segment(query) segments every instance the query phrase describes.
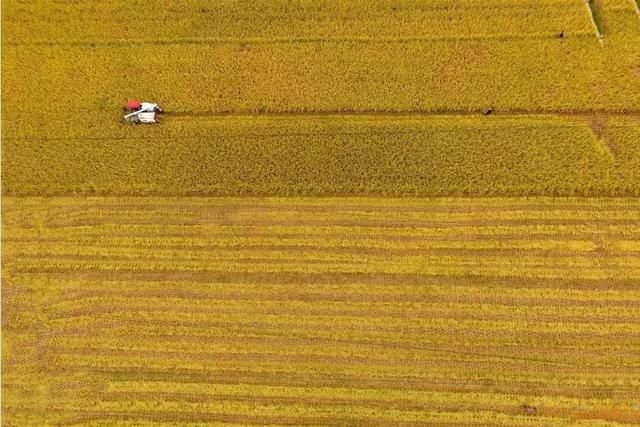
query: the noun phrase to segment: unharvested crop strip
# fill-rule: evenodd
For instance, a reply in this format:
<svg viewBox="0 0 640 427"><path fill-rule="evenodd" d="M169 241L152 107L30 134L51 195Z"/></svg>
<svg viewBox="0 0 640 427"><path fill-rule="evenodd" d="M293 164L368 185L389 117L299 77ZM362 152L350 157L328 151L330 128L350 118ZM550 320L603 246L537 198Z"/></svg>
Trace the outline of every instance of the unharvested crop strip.
<svg viewBox="0 0 640 427"><path fill-rule="evenodd" d="M510 108L580 109L589 107L617 109L638 108L640 101L631 88L636 82L633 57L617 51L613 45L604 53L586 37L572 38L568 31L565 38L506 42L495 41L424 43L330 43L245 46L231 44L222 46L145 46L144 51L130 58L125 49L96 48L89 56L85 48L60 47L23 49L13 47L5 62L4 87L7 99L20 99L4 112L6 129L46 128L55 131L62 128L99 128L74 119L88 111L103 118L100 129L111 128L118 119L119 96L134 96L117 79L125 62L134 68L149 67L163 70L163 84L149 86L156 101L166 104L167 110L272 111L319 111L372 109L377 110L435 110L455 108L477 111L491 106L497 112ZM65 64L93 71L79 80L56 74ZM20 78L36 64L40 71L39 84ZM592 76L607 75L601 91L591 91ZM207 89L204 97L190 90L203 84ZM33 121L31 105L37 105L40 120ZM542 53L549 56L543 67L537 59ZM583 6L578 4L585 26L589 29ZM573 78L565 84L559 85L568 75ZM534 79L526 70L537 70ZM56 91L65 85L70 90ZM485 57L495 59L486 63Z"/></svg>
<svg viewBox="0 0 640 427"><path fill-rule="evenodd" d="M477 110L449 108L442 108L435 110L380 110L364 109L338 110L276 111L180 111L166 112L167 117L263 117L286 118L325 116L328 118L333 117L368 117L388 117L392 118L413 117L436 117L459 116L477 117L485 114L484 110ZM561 116L588 116L599 115L629 117L640 117L640 110L631 108L620 110L614 110L603 108L561 109L538 109L510 108L492 111L492 115L511 117L528 117L535 118Z"/></svg>
<svg viewBox="0 0 640 427"><path fill-rule="evenodd" d="M457 31L469 34L493 33L497 28L507 33L517 34L525 32L552 32L564 28L568 34L573 34L573 30L588 31L588 23L580 17L580 5L559 1L530 1L512 3L501 1L466 2L442 1L424 3L395 0L384 4L370 0L351 2L342 0L315 4L305 1L299 3L275 2L262 2L246 4L227 2L212 4L200 1L191 2L187 5L132 12L119 0L106 6L97 5L89 13L83 1L75 7L68 5L58 7L35 5L7 7L6 20L9 27L6 34L11 34L14 41L22 41L33 38L44 40L56 40L88 38L104 41L104 37L113 37L123 40L138 37L140 33L135 31L136 25L162 25L164 36L184 39L242 34L251 37L287 36L316 37L328 34L362 36L377 36L381 32L392 35L412 35L427 31L431 34L445 34ZM114 28L108 25L112 22L121 23ZM194 25L183 25L189 21ZM451 21L442 17L452 17Z"/></svg>
<svg viewBox="0 0 640 427"><path fill-rule="evenodd" d="M306 117L306 112L297 117L284 115L283 119L237 118L195 119L171 117L160 127L143 129L147 136L141 139L142 129L115 125L112 136L86 134L87 140L73 135L22 136L17 132L6 137L34 141L30 144L12 143L6 147L5 171L14 170L2 180L6 191L21 195L77 193L171 195L387 195L410 196L493 195L636 195L639 191L634 153L635 129L633 120L624 119L621 123L630 127L619 135L612 135L620 153L628 152L626 163L614 162L599 147L588 124L581 120L570 120L566 117L457 117L430 120L417 116L365 116L352 119L354 115ZM242 162L220 160L248 158L254 159L252 168L245 168ZM86 159L93 169L90 177L76 155ZM196 164L200 173L189 177L183 172ZM44 167L57 161L65 167ZM150 169L148 164L163 164L162 168ZM440 160L445 151L448 157Z"/></svg>
<svg viewBox="0 0 640 427"><path fill-rule="evenodd" d="M411 118L454 118L467 119L484 117L486 112L478 108L453 108L419 109L404 110L396 109L385 110L381 109L353 109L325 110L311 109L307 110L269 111L237 110L230 111L210 110L175 110L164 113L163 118L171 120L175 118L183 119L210 118L253 118L294 119L317 118L321 119L378 118L396 119ZM604 116L608 118L640 118L640 109L632 108L617 109L601 108L570 108L566 109L550 108L539 109L517 108L505 108L492 111L490 121L494 118L551 119L556 117L579 118L583 117ZM46 140L66 140L72 138L79 138L93 140L118 140L127 138L116 136L100 137L89 135L79 135L71 137L63 137L30 135L14 136L13 132L5 130L3 134L3 140L39 139ZM153 139L164 138L176 138L176 135L166 137L154 135ZM14 113L27 114L28 112L15 108Z"/></svg>

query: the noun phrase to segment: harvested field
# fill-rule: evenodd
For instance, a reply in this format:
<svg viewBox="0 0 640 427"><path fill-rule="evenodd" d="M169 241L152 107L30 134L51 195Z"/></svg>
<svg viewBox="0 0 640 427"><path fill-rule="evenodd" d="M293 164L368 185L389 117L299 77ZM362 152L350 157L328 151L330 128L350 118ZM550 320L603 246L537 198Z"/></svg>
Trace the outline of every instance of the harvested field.
<svg viewBox="0 0 640 427"><path fill-rule="evenodd" d="M554 199L365 199L5 198L3 226L5 349L4 353L5 415L17 425L69 424L106 425L111 423L187 425L218 422L291 424L440 423L460 425L602 425L602 421L638 423L640 390L640 290L640 204L638 200ZM536 407L536 414L527 416L521 405Z"/></svg>

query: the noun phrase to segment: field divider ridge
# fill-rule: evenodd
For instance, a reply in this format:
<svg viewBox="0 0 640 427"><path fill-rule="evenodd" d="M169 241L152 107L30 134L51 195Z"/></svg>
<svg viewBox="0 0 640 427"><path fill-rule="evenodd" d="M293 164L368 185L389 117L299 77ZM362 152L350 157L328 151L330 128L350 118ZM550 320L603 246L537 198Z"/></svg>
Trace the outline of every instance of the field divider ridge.
<svg viewBox="0 0 640 427"><path fill-rule="evenodd" d="M268 38L199 38L173 39L148 39L112 40L108 41L100 40L37 41L23 42L5 42L5 46L15 47L26 46L47 46L56 47L60 46L113 47L127 47L145 45L205 45L228 44L260 44L264 45L273 44L320 43L407 43L460 41L495 40L501 41L518 40L557 39L557 34L550 32L546 33L510 33L455 35L400 37L306 37L288 38L284 37ZM571 32L571 37L590 37L589 33L582 31Z"/></svg>

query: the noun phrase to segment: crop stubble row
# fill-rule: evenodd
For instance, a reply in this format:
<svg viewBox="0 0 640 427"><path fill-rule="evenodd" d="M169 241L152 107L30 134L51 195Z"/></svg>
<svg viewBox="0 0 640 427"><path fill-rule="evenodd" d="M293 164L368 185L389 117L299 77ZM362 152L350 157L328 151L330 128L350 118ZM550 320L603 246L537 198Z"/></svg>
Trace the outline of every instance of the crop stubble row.
<svg viewBox="0 0 640 427"><path fill-rule="evenodd" d="M640 245L638 200L522 199L427 200L369 199L310 199L6 198L3 216L5 343L4 412L26 422L157 422L171 424L221 421L307 424L317 422L438 422L503 425L595 423L602 421L637 422L637 392L640 379L637 340L640 315L637 255ZM413 234L417 246L450 248L447 256L416 251L409 262L395 239ZM331 249L352 240L357 247L384 249L387 255L351 257ZM149 261L155 246L162 255L165 241L174 246L163 261ZM204 276L189 267L192 258L207 259ZM519 406L526 403L539 407L536 417L522 416ZM113 250L137 257L134 263L113 256ZM399 273L411 261L421 266L411 274ZM301 253L300 246L315 247L311 255ZM58 262L62 252L69 255L69 261ZM238 257L251 262L237 265ZM283 258L297 259L288 265Z"/></svg>

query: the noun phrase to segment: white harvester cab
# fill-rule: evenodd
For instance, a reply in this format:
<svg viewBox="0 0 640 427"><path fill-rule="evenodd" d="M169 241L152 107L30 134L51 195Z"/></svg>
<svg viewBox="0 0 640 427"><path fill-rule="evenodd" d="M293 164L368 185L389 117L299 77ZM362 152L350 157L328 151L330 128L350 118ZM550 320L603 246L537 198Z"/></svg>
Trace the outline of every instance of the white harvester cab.
<svg viewBox="0 0 640 427"><path fill-rule="evenodd" d="M144 112L157 112L162 113L163 111L161 107L156 103L142 102L140 105L140 110Z"/></svg>

